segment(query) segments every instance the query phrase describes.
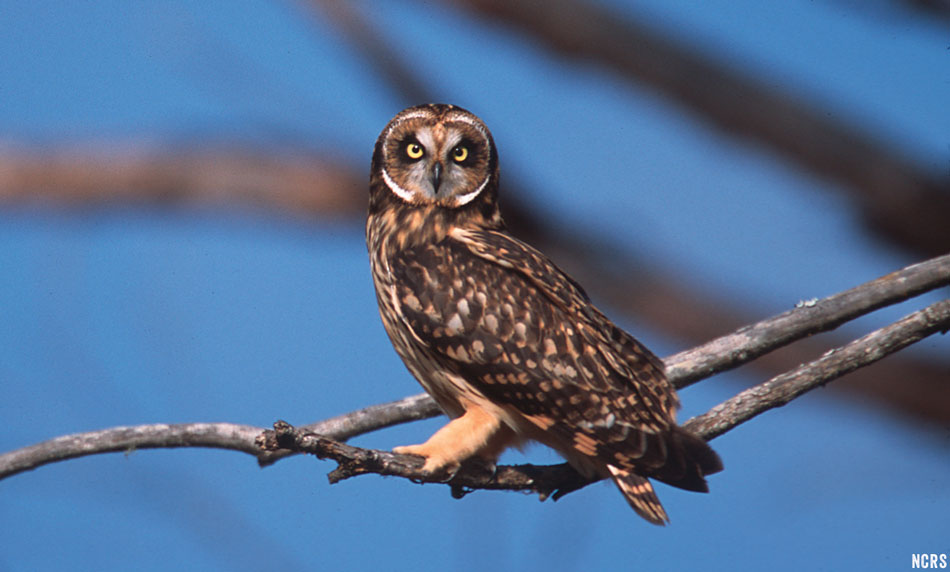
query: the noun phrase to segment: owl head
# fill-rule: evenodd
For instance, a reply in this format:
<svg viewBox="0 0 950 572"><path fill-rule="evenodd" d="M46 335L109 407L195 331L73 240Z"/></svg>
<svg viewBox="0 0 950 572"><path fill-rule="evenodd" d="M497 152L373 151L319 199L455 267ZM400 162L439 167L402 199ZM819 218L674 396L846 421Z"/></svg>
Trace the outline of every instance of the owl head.
<svg viewBox="0 0 950 572"><path fill-rule="evenodd" d="M397 114L383 130L376 143L372 164L371 181L371 203L385 201L388 205L393 201L411 206L434 206L450 209L476 208L494 205L497 196L498 160L491 134L482 121L473 114L461 108L444 104L427 104L409 108Z"/></svg>

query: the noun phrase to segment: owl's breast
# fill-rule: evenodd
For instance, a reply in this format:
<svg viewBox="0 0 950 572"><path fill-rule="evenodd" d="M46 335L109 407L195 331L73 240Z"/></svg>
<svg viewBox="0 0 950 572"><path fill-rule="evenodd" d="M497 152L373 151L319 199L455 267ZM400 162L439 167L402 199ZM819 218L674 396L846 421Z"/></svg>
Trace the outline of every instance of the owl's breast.
<svg viewBox="0 0 950 572"><path fill-rule="evenodd" d="M392 271L391 246L385 237L370 231L366 234L370 253L370 264L382 323L393 346L409 371L433 398L447 415L454 418L464 414L462 400L466 398L471 401L474 396L470 396L471 388L461 376L446 369L444 364L418 339L402 317L402 306L407 303L404 292L401 294Z"/></svg>

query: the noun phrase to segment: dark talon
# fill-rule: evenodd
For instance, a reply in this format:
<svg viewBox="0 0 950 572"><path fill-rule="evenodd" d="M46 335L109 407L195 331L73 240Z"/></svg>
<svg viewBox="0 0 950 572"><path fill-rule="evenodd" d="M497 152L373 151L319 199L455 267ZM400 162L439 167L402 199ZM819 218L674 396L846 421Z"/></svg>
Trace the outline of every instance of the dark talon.
<svg viewBox="0 0 950 572"><path fill-rule="evenodd" d="M451 471L447 473L447 477L441 480L436 481L444 484L449 482L454 479L461 469L461 465L456 465ZM445 469L442 470L445 471Z"/></svg>

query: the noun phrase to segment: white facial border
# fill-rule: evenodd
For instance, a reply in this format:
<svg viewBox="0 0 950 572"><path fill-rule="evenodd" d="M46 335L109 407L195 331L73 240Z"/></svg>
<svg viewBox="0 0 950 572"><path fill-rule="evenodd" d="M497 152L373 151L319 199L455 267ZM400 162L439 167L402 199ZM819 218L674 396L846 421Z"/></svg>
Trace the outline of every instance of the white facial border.
<svg viewBox="0 0 950 572"><path fill-rule="evenodd" d="M482 122L474 116L459 111L455 111L445 120L469 124L482 134L490 156L492 150L491 143L487 130ZM401 186L392 178L384 167L382 171L383 180L391 191L407 203L414 203L415 193ZM456 196L454 203L457 207L463 206L473 201L486 187L491 177L491 173L488 173L480 185L474 190L468 193ZM431 118L431 111L427 109L421 109L416 111L402 115L397 122L392 123L386 133L386 139L397 125L407 120L418 118ZM419 141L428 149L432 147L431 135L427 134L426 141ZM384 163L388 163L388 153L384 145Z"/></svg>
<svg viewBox="0 0 950 572"><path fill-rule="evenodd" d="M413 202L414 194L410 191L397 184L390 176L385 168L382 169L382 174L384 181L389 189L395 194L407 203Z"/></svg>
<svg viewBox="0 0 950 572"><path fill-rule="evenodd" d="M476 189L463 195L458 195L455 202L456 206L462 206L467 204L476 198L485 188L490 178L490 173Z"/></svg>

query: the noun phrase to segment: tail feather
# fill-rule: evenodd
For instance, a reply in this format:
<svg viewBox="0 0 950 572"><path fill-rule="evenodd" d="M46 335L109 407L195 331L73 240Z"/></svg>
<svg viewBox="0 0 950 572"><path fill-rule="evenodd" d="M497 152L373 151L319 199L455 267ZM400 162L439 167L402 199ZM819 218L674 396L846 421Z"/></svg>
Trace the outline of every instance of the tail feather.
<svg viewBox="0 0 950 572"><path fill-rule="evenodd" d="M668 455L663 466L646 474L656 479L682 489L699 492L709 492L704 476L722 471L723 467L722 461L713 449L702 439L679 426L674 426L669 436Z"/></svg>
<svg viewBox="0 0 950 572"><path fill-rule="evenodd" d="M669 519L654 490L649 480L637 474L608 464L607 467L613 480L635 512L648 521L661 526L667 523Z"/></svg>

